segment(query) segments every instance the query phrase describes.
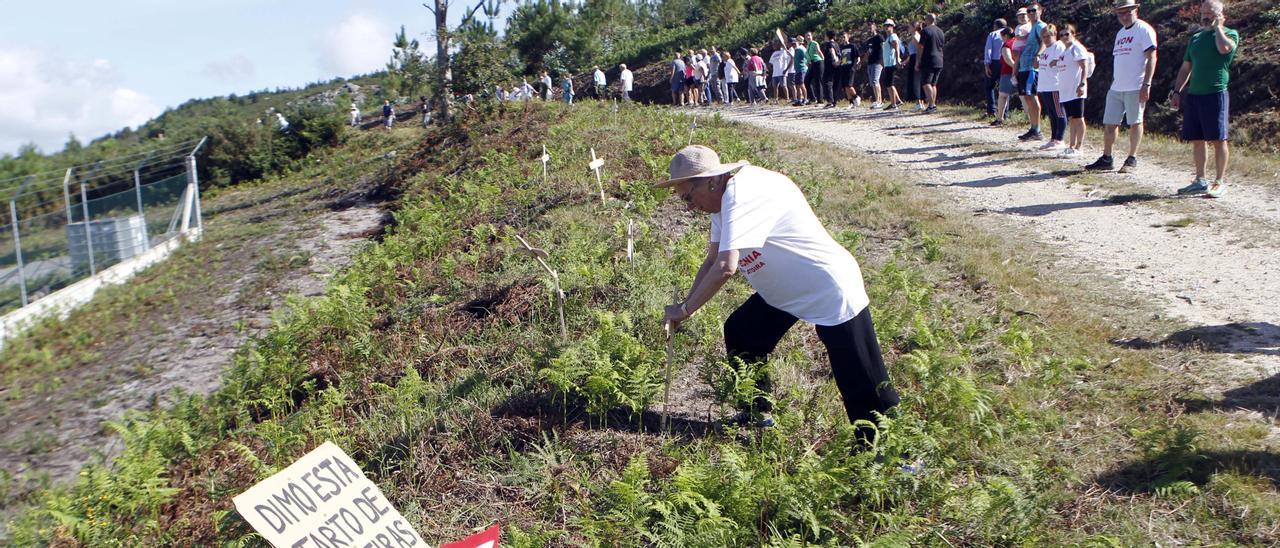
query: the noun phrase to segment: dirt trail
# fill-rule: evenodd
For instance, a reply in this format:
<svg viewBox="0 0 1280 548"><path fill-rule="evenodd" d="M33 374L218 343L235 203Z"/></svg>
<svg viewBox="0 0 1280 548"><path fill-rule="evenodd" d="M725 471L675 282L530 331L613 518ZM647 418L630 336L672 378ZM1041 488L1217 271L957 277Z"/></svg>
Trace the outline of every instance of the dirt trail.
<svg viewBox="0 0 1280 548"><path fill-rule="evenodd" d="M850 150L866 152L915 175L912 183L940 191L955 214L981 216L994 230L1037 239L1057 257L1056 264L1067 271L1084 269L1106 273L1137 294L1153 297L1167 314L1184 319L1191 327L1163 339L1170 344L1201 344L1207 351L1222 352L1229 367L1214 383L1219 391L1280 374L1280 229L1280 197L1272 186L1233 183L1228 194L1220 200L1174 197L1177 188L1190 181L1185 169L1171 169L1144 158L1138 174L1081 174L1081 167L1098 156L1098 149L1089 146L1079 159L1065 160L1034 150L1041 143L1018 143L1015 131L934 115L804 107L737 107L720 111L724 118L764 128L800 135ZM1100 131L1091 127L1090 140L1101 140Z"/></svg>

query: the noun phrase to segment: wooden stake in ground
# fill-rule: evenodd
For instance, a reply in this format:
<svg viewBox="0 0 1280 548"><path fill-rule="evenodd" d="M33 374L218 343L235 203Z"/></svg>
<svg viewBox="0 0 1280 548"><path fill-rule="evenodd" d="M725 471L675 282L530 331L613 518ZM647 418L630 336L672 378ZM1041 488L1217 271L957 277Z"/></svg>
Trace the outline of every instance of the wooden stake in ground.
<svg viewBox="0 0 1280 548"><path fill-rule="evenodd" d="M559 284L558 273L547 264L546 259L549 258L549 253L542 249L531 246L525 239L518 234L514 234L524 248L516 251L531 256L537 261L542 268L548 272L551 277L556 295L558 310L562 341L567 339L567 327L564 309L564 304L566 297Z"/></svg>
<svg viewBox="0 0 1280 548"><path fill-rule="evenodd" d="M667 321L664 326L666 338L667 365L665 375L663 403L660 425L660 429L663 433L667 431L667 427L669 396L674 362L674 343L675 327L671 322ZM680 301L680 292L678 288L673 288L673 304L678 304Z"/></svg>
<svg viewBox="0 0 1280 548"><path fill-rule="evenodd" d="M698 115L696 112L691 123L688 141L686 145L691 145L693 139L694 133L697 127Z"/></svg>
<svg viewBox="0 0 1280 548"><path fill-rule="evenodd" d="M548 164L551 158L544 144L542 147L542 154L540 158L542 166L542 175L544 186L547 184L548 178Z"/></svg>
<svg viewBox="0 0 1280 548"><path fill-rule="evenodd" d="M632 219L628 219L627 223L626 232L627 241L626 246L626 255L629 263L633 261L634 247L634 222Z"/></svg>
<svg viewBox="0 0 1280 548"><path fill-rule="evenodd" d="M603 189L600 171L604 164L603 158L597 158L593 147L590 150L592 160L589 164L589 168L594 172L597 183L600 199L603 206L606 202L606 198Z"/></svg>

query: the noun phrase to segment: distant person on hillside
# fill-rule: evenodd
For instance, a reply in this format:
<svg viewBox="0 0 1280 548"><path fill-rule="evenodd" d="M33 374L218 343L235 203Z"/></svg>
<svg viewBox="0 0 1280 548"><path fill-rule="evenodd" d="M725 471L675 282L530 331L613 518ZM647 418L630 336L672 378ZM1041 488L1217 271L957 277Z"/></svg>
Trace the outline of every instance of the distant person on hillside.
<svg viewBox="0 0 1280 548"><path fill-rule="evenodd" d="M850 109L860 106L861 100L856 88L855 80L860 53L849 31L845 29L842 33L840 44L840 55L842 62L838 70L838 86L842 88L846 99L848 100Z"/></svg>
<svg viewBox="0 0 1280 548"><path fill-rule="evenodd" d="M1092 69L1093 56L1076 37L1076 27L1072 24L1067 24L1058 30L1057 35L1064 47L1055 59L1050 59L1050 66L1060 70L1058 77L1058 97L1063 111L1068 120L1069 131L1065 147L1060 155L1067 158L1078 157L1083 146L1086 130L1084 111L1084 103L1088 96L1087 81Z"/></svg>
<svg viewBox="0 0 1280 548"><path fill-rule="evenodd" d="M687 320L714 297L739 270L756 292L727 317L724 326L725 347L732 367L765 363L785 334L800 320L813 324L828 354L834 380L841 394L849 422L874 421L900 402L881 357L859 265L851 253L833 239L814 213L801 189L786 175L746 163L722 164L717 153L706 146L694 145L681 149L669 163L669 179L654 186L668 187L685 202L690 210L710 214L710 233L704 259L683 302L665 307L664 320L675 327ZM764 397L735 402L740 410L734 422L762 427L772 426L770 399ZM859 426L856 450L868 449L874 441L875 428ZM771 391L771 380L767 374L756 385L767 394Z"/></svg>
<svg viewBox="0 0 1280 548"><path fill-rule="evenodd" d="M692 57L692 63L690 66L692 69L691 77L688 82L687 91L689 94L689 100L690 106L698 106L702 104L703 84L705 80L707 67L701 55L696 53Z"/></svg>
<svg viewBox="0 0 1280 548"><path fill-rule="evenodd" d="M722 100L724 104L728 105L740 100L737 90L740 78L740 72L736 63L728 51L721 52L721 69L723 80L721 87Z"/></svg>
<svg viewBox="0 0 1280 548"><path fill-rule="evenodd" d="M389 100L384 100L384 104L382 109L382 113L384 118L384 126L389 129L393 126L395 119L395 112Z"/></svg>
<svg viewBox="0 0 1280 548"><path fill-rule="evenodd" d="M673 106L681 106L685 105L684 96L685 63L678 52L671 63L671 71L669 78Z"/></svg>
<svg viewBox="0 0 1280 548"><path fill-rule="evenodd" d="M424 95L420 97L419 107L423 117L422 119L424 127L429 126L431 122L431 117L432 113L431 104L427 96ZM526 86L528 85L526 81Z"/></svg>
<svg viewBox="0 0 1280 548"><path fill-rule="evenodd" d="M561 84L562 97L564 102L571 105L574 102L575 92L572 80L572 76L571 72L566 71Z"/></svg>
<svg viewBox="0 0 1280 548"><path fill-rule="evenodd" d="M901 61L901 42L895 31L895 22L891 19L887 19L884 23L882 32L884 40L882 47L882 76L880 84L883 91L884 100L888 104L883 108L887 110L897 110L902 102L894 82L897 66Z"/></svg>
<svg viewBox="0 0 1280 548"><path fill-rule="evenodd" d="M624 102L630 102L631 98L630 95L633 89L633 73L628 68L626 64L619 64L620 74L619 78L621 95Z"/></svg>
<svg viewBox="0 0 1280 548"><path fill-rule="evenodd" d="M987 36L985 41L983 57L984 70L986 78L986 91L987 98L986 111L988 116L995 116L997 108L998 93L1002 67L1001 60L1001 50L1005 41L1002 35L1002 31L1007 25L1006 19L1000 18L993 22L992 30Z"/></svg>
<svg viewBox="0 0 1280 548"><path fill-rule="evenodd" d="M284 117L282 113L276 111L275 115L277 119L278 129L282 132L286 132L289 128L289 124L288 120Z"/></svg>
<svg viewBox="0 0 1280 548"><path fill-rule="evenodd" d="M826 33L826 39L821 45L821 51L824 59L823 64L824 70L821 88L827 102L825 108L834 108L836 104L835 88L839 58L839 47L836 41L836 32L829 29Z"/></svg>
<svg viewBox="0 0 1280 548"><path fill-rule="evenodd" d="M544 70L541 74L542 97L544 101L550 101L552 96L553 81L548 71Z"/></svg>
<svg viewBox="0 0 1280 548"><path fill-rule="evenodd" d="M998 86L998 98L995 119L989 123L994 127L1004 125L1011 107L1011 98L1017 94L1016 88L1012 82L1013 73L1017 63L1013 47L1015 40L1014 34L1015 30L1011 27L1007 27L1001 30L1001 36L1004 40L1001 50L1000 59L1000 78Z"/></svg>
<svg viewBox="0 0 1280 548"><path fill-rule="evenodd" d="M870 36L864 43L863 48L866 60L868 83L871 88L874 101L870 106L871 109L879 109L884 107L882 92L880 85L883 69L883 53L884 39L878 31L876 23L870 21L867 26Z"/></svg>
<svg viewBox="0 0 1280 548"><path fill-rule="evenodd" d="M925 112L933 112L937 110L937 101L939 78L944 66L944 57L945 37L943 32L936 24L937 16L933 13L927 13L923 21L925 25L921 32L920 57L918 69L920 73L921 87L926 97L927 105Z"/></svg>
<svg viewBox="0 0 1280 548"><path fill-rule="evenodd" d="M793 64L791 55L782 43L775 39L769 63L772 69L769 87L775 103L781 100L790 100L790 95L786 85L787 75Z"/></svg>
<svg viewBox="0 0 1280 548"><path fill-rule="evenodd" d="M1149 100L1157 61L1157 38L1155 30L1147 23L1138 18L1138 3L1134 0L1115 0L1114 12L1123 28L1117 33L1113 49L1113 81L1106 98L1103 120L1105 126L1103 155L1085 169L1096 171L1110 171L1113 167L1112 153L1122 120L1128 123L1130 130L1128 155L1119 171L1125 173L1134 171L1138 168L1137 152L1142 139L1145 107Z"/></svg>
<svg viewBox="0 0 1280 548"><path fill-rule="evenodd" d="M1035 62L1035 67L1038 72L1038 97L1041 105L1051 124L1051 138L1038 150L1053 151L1062 145L1067 124L1065 113L1060 105L1059 85L1060 73L1058 65L1051 66L1051 59L1058 59L1065 51L1065 44L1057 40L1057 27L1053 24L1048 24L1042 32L1040 38L1045 47Z"/></svg>
<svg viewBox="0 0 1280 548"><path fill-rule="evenodd" d="M601 70L599 66L593 66L593 95L596 100L603 100L607 95L607 81L605 73Z"/></svg>
<svg viewBox="0 0 1280 548"><path fill-rule="evenodd" d="M524 79L521 88L523 92L524 98L529 100L533 99L536 95L536 91L532 85L528 83L527 79Z"/></svg>
<svg viewBox="0 0 1280 548"><path fill-rule="evenodd" d="M353 102L351 105L349 114L350 122L350 126L355 127L359 126L360 122L361 114L357 105Z"/></svg>
<svg viewBox="0 0 1280 548"><path fill-rule="evenodd" d="M808 57L802 40L798 37L793 38L789 46L792 59L792 73L789 77L792 106L801 106L808 103L808 95L805 82L808 74Z"/></svg>
<svg viewBox="0 0 1280 548"><path fill-rule="evenodd" d="M1224 177L1229 158L1228 139L1229 97L1228 92L1229 68L1237 51L1240 37L1238 31L1225 27L1224 7L1220 0L1207 0L1200 5L1201 29L1192 36L1184 55L1184 60L1175 80L1172 108L1181 108L1183 115L1181 138L1192 143L1196 179L1190 185L1179 190L1180 194L1191 195L1203 193L1215 198L1225 193ZM1207 145L1210 141L1214 145L1215 179L1210 182L1205 177L1207 158Z"/></svg>
<svg viewBox="0 0 1280 548"><path fill-rule="evenodd" d="M1022 141L1037 141L1043 138L1040 126L1041 108L1037 92L1039 74L1033 65L1045 47L1040 38L1046 25L1042 20L1042 6L1037 2L1033 2L1026 7L1030 28L1025 40L1025 45L1017 59L1017 67L1013 77L1013 82L1017 87L1030 123L1028 131L1017 138Z"/></svg>

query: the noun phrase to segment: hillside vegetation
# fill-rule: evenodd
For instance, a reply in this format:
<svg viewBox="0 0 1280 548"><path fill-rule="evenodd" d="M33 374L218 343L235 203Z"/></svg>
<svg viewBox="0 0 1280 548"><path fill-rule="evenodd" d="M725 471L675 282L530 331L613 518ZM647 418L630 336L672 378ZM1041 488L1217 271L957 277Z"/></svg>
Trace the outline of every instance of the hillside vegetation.
<svg viewBox="0 0 1280 548"><path fill-rule="evenodd" d="M389 233L331 282L323 297L295 300L265 334L240 352L216 394L183 398L170 410L131 414L116 424L126 450L111 466L90 466L76 484L32 496L34 507L9 525L17 545L197 545L262 543L231 508L232 497L328 439L346 449L427 539L437 543L500 520L511 546L686 546L908 544L944 545L1214 543L1273 544L1279 511L1264 456L1239 449L1263 434L1231 425L1219 414L1184 414L1152 396L1169 379L1159 350L1121 350L1107 344L1107 324L1089 311L1092 298L1014 261L1018 251L959 222L941 219L890 170L867 160L801 155L811 144L766 137L704 116L691 135L731 160L741 158L791 174L832 233L862 261L878 332L903 401L899 415L881 420L875 451L851 455L851 436L822 352L810 329L797 326L775 354L777 427L761 431L716 428L724 402L757 392L751 374L735 375L723 363L719 324L750 290L737 279L676 336L678 384L671 434L657 431L665 353L659 314L673 287L687 287L701 258L707 224L649 185L663 176L669 156L691 138L689 117L663 109L528 104L509 110L482 110L424 135L418 150L400 154L393 173L402 194ZM562 339L551 282L537 264L517 253L516 233L547 249L565 291L568 336ZM590 148L603 157L608 204L601 205L586 165ZM627 220L639 224L634 263L623 253ZM916 456L928 463L923 475L906 475L897 465ZM550 181L543 183L538 158L545 143L552 155Z"/></svg>

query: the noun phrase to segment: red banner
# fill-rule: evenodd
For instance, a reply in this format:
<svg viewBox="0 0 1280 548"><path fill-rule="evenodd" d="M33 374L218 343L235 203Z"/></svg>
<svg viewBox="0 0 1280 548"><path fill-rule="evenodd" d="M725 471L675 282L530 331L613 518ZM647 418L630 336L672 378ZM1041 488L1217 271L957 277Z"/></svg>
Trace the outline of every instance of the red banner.
<svg viewBox="0 0 1280 548"><path fill-rule="evenodd" d="M499 524L495 523L494 525L484 531L471 536L463 540L444 544L439 548L498 548L499 534Z"/></svg>

